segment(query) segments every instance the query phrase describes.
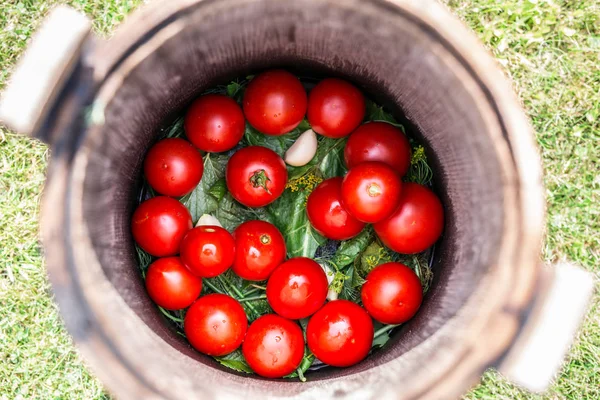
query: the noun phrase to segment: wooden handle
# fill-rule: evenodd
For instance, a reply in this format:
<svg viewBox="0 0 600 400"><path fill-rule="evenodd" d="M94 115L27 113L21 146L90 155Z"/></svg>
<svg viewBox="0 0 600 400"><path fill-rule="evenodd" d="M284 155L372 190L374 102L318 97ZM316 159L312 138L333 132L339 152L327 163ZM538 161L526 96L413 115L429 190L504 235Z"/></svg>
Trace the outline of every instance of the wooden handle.
<svg viewBox="0 0 600 400"><path fill-rule="evenodd" d="M524 328L507 356L499 367L500 372L515 383L535 392L542 392L548 387L559 370L566 354L571 345L584 317L594 289L594 280L591 274L579 267L566 263L547 268L544 272L546 276L542 282L542 294L533 307Z"/></svg>
<svg viewBox="0 0 600 400"><path fill-rule="evenodd" d="M24 55L21 59L0 102L0 121L10 128L22 134L35 137L40 127L46 119L48 112L52 107L54 101L71 75L80 57L83 45L88 37L91 27L90 21L82 14L66 6L59 6L52 11L36 34Z"/></svg>

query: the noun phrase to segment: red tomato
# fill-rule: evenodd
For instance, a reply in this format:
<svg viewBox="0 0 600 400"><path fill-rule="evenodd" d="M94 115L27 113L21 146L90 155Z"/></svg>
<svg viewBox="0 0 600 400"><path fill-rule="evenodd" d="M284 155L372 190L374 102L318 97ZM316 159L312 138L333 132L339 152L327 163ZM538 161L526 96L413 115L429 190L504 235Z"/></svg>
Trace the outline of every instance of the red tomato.
<svg viewBox="0 0 600 400"><path fill-rule="evenodd" d="M362 286L361 293L362 301L365 308L374 319L385 324L398 324L406 322L414 316L421 304L423 296L421 282L415 273L408 267L400 263L390 262L376 267L366 276L366 283Z"/></svg>
<svg viewBox="0 0 600 400"><path fill-rule="evenodd" d="M187 310L184 321L184 329L187 339L194 348L205 354L213 356L221 356L231 353L240 346L246 334L248 324L246 314L240 303L228 295L220 294L209 294L200 298Z"/></svg>
<svg viewBox="0 0 600 400"><path fill-rule="evenodd" d="M264 221L254 220L242 223L235 230L233 234L236 251L233 266L233 271L242 278L247 280L258 281L267 279L276 267L280 265L284 260L286 255L286 247L284 238L278 229L270 223Z"/></svg>
<svg viewBox="0 0 600 400"><path fill-rule="evenodd" d="M185 206L175 199L163 196L158 196L142 202L133 213L132 222L132 232L134 240L140 247L151 255L159 257L170 256L178 254L180 243L185 235L193 226L191 215Z"/></svg>
<svg viewBox="0 0 600 400"><path fill-rule="evenodd" d="M307 326L307 344L312 353L321 361L326 364L339 367L346 367L357 363L367 356L371 348L374 336L374 330L372 320L366 311L355 303L345 300L336 300L328 303L311 317Z"/></svg>
<svg viewBox="0 0 600 400"><path fill-rule="evenodd" d="M267 148L259 146L248 146L237 151L229 160L226 170L226 178L227 186L232 196L239 202L248 207L261 207L271 203L283 193L287 180L287 170L284 161L273 151Z"/></svg>
<svg viewBox="0 0 600 400"><path fill-rule="evenodd" d="M185 308L191 305L199 297L202 287L202 280L194 275L184 266L179 257L169 257L159 259L152 263L148 268L145 279L146 288L151 299L158 305L166 309L173 310L177 310Z"/></svg>
<svg viewBox="0 0 600 400"><path fill-rule="evenodd" d="M355 217L362 222L371 223L377 222L387 217L397 208L400 198L402 184L398 175L388 165L378 162L367 162L358 165L352 168L343 179L341 190L341 194L343 206Z"/></svg>
<svg viewBox="0 0 600 400"><path fill-rule="evenodd" d="M294 322L274 314L267 314L254 321L249 328L242 347L242 351L245 359L254 372L264 377L271 378L282 377L291 373L296 370L302 360L304 353L304 340L301 328Z"/></svg>
<svg viewBox="0 0 600 400"><path fill-rule="evenodd" d="M336 177L324 181L315 188L308 198L306 207L308 218L315 230L326 237L335 240L344 240L349 239L355 236L364 228L365 224L350 214L342 204L341 188L342 184L342 177Z"/></svg>
<svg viewBox="0 0 600 400"><path fill-rule="evenodd" d="M411 148L408 140L401 130L385 122L370 122L362 125L352 133L346 144L344 152L344 157L346 165L350 169L361 163L368 161L376 161L386 163L395 170L401 177L405 175L410 167L411 155Z"/></svg>
<svg viewBox="0 0 600 400"><path fill-rule="evenodd" d="M309 258L297 257L289 260L277 267L269 279L267 284L266 293L269 304L276 313L288 319L299 319L308 317L317 311L325 302L328 290L328 282L326 274L319 264Z"/></svg>
<svg viewBox="0 0 600 400"><path fill-rule="evenodd" d="M366 109L364 96L355 86L343 80L333 78L329 78L322 81L311 90L308 101L308 120L315 132L327 137L336 138L340 138L350 134L353 130L357 128L364 118Z"/></svg>
<svg viewBox="0 0 600 400"><path fill-rule="evenodd" d="M244 95L243 102L244 113L249 123L259 131L265 134L278 136L291 131L300 123L306 114L307 102L306 92L297 77L284 70L272 70L260 74L250 81Z"/></svg>
<svg viewBox="0 0 600 400"><path fill-rule="evenodd" d="M197 276L205 278L215 277L226 271L233 263L235 252L235 242L231 234L221 227L208 225L206 226L199 226L193 229L186 234L181 243L181 260L190 271Z"/></svg>
<svg viewBox="0 0 600 400"><path fill-rule="evenodd" d="M444 224L444 211L440 200L432 191L424 186L414 183L404 183L399 206L391 216L373 225L377 235L387 247L397 252L407 254L419 253L433 245L441 235Z"/></svg>
<svg viewBox="0 0 600 400"><path fill-rule="evenodd" d="M201 97L194 102L186 113L184 124L186 135L193 144L200 149L207 152L223 152L231 149L236 146L243 136L245 129L245 121L243 113L239 105L232 99L224 95L210 94Z"/></svg>
<svg viewBox="0 0 600 400"><path fill-rule="evenodd" d="M203 173L203 162L202 157L192 144L182 139L176 138L171 138L159 141L149 150L144 161L144 174L149 184L159 193L164 195L177 197L182 196L192 191L200 181Z"/></svg>

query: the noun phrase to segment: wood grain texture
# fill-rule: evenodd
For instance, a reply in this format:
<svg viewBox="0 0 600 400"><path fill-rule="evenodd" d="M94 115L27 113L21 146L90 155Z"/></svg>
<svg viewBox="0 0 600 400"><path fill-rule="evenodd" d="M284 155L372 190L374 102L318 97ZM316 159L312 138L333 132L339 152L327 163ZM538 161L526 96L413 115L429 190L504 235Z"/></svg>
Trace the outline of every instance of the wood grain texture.
<svg viewBox="0 0 600 400"><path fill-rule="evenodd" d="M535 292L543 211L539 166L528 123L492 60L464 28L437 5L424 6L412 0L367 1L184 0L153 5L91 56L96 89L92 107L103 110L104 120L71 127L76 145L55 154L44 203L43 233L50 275L69 329L100 378L121 398L217 398L229 397L292 398L455 398L477 380L482 370L500 360L521 328ZM436 278L419 314L398 333L384 350L351 368L322 370L310 375L308 383L266 380L232 373L191 349L187 343L168 328L145 293L136 265L129 225L142 160L159 127L206 88L240 75L279 65L303 74L340 76L352 80L375 99L410 121L434 158L437 192L442 193L447 217L445 233L437 249L434 270Z"/></svg>

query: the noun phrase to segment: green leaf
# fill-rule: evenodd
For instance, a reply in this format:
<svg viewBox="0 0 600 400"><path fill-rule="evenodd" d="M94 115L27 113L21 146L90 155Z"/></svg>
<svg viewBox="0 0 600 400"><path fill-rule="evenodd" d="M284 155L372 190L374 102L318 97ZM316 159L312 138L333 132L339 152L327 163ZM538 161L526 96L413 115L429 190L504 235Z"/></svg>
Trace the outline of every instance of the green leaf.
<svg viewBox="0 0 600 400"><path fill-rule="evenodd" d="M265 135L257 130L249 124L246 124L246 128L244 138L244 142L248 145L266 147L276 152L278 155L283 156L284 154L300 135L300 134L310 128L310 126L305 118L295 129L288 133L279 136Z"/></svg>
<svg viewBox="0 0 600 400"><path fill-rule="evenodd" d="M343 155L346 141L346 138L338 139L323 137L319 142L317 152L315 158L319 164L319 169L324 179L340 176L344 176L347 171L345 164Z"/></svg>
<svg viewBox="0 0 600 400"><path fill-rule="evenodd" d="M225 356L219 357L214 357L214 359L223 365L238 372L253 373L253 371L247 363L243 356L243 355L240 349L238 349L233 352Z"/></svg>
<svg viewBox="0 0 600 400"><path fill-rule="evenodd" d="M183 203L188 209L192 216L193 223L196 224L201 215L206 214L210 214L216 211L219 204L217 198L210 194L210 189L218 181L224 177L226 164L229 159L226 155L222 154L207 153L204 158L204 170L202 180L189 196L184 199Z"/></svg>
<svg viewBox="0 0 600 400"><path fill-rule="evenodd" d="M160 136L158 137L163 138L174 138L181 137L185 136L184 123L184 118L185 117L181 116L174 121L168 128L164 129Z"/></svg>
<svg viewBox="0 0 600 400"><path fill-rule="evenodd" d="M264 208L252 208L246 207L235 201L229 192L220 201L216 210L215 216L226 230L232 232L242 223L251 220L261 220L271 222L270 217Z"/></svg>
<svg viewBox="0 0 600 400"><path fill-rule="evenodd" d="M372 348L379 348L385 345L389 341L390 337L390 332L399 325L388 325L375 321L374 324L374 337L372 345Z"/></svg>
<svg viewBox="0 0 600 400"><path fill-rule="evenodd" d="M216 198L219 203L222 200L224 196L227 191L226 181L225 178L221 178L213 185L212 185L208 191L209 194Z"/></svg>
<svg viewBox="0 0 600 400"><path fill-rule="evenodd" d="M289 258L302 256L305 257L313 258L318 247L324 244L327 240L313 229L308 219L306 212L306 202L309 192L305 189L301 188L293 192L291 189L286 189L282 195L274 202L267 206L267 211L271 216L272 222L282 233L286 241L287 253Z"/></svg>
<svg viewBox="0 0 600 400"><path fill-rule="evenodd" d="M388 112L384 111L383 107L378 105L370 100L366 100L366 108L365 121L368 122L378 121L379 122L386 122L399 128L405 133L405 129L403 125L398 123L398 121Z"/></svg>
<svg viewBox="0 0 600 400"><path fill-rule="evenodd" d="M342 268L356 260L359 255L364 251L371 241L373 236L373 231L370 225L360 233L360 234L353 238L342 242L335 253L330 262L332 262L338 269Z"/></svg>

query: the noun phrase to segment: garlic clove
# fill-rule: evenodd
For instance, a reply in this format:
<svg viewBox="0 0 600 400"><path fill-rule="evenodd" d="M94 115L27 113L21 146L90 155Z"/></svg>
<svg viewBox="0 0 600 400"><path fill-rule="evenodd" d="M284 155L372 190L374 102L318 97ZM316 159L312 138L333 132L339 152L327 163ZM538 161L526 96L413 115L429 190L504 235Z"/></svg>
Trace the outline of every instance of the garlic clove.
<svg viewBox="0 0 600 400"><path fill-rule="evenodd" d="M223 227L222 226L218 219L215 217L211 215L207 214L203 214L198 221L196 225L196 227L201 226L209 226L207 225Z"/></svg>
<svg viewBox="0 0 600 400"><path fill-rule="evenodd" d="M303 166L309 163L315 155L317 150L317 138L315 133L311 128L300 135L293 145L287 150L284 156L284 159L287 164L293 166Z"/></svg>

